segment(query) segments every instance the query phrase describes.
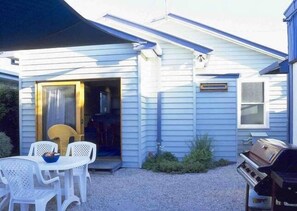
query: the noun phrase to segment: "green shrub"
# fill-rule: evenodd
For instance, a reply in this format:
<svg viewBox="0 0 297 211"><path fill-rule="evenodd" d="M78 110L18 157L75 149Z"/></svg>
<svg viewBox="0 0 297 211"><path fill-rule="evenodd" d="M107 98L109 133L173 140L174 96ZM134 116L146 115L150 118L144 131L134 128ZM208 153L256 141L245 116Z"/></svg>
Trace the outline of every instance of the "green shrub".
<svg viewBox="0 0 297 211"><path fill-rule="evenodd" d="M182 163L181 163L177 161L175 161L163 160L159 162L157 166L156 171L158 171L168 173L182 173L183 171L183 167Z"/></svg>
<svg viewBox="0 0 297 211"><path fill-rule="evenodd" d="M198 162L194 162L196 163L185 163L181 164L183 165L183 173L198 173L207 172L208 169L206 165L202 163Z"/></svg>
<svg viewBox="0 0 297 211"><path fill-rule="evenodd" d="M207 168L209 168L211 165L213 156L211 146L212 139L206 134L207 135L199 136L193 141L190 149L190 153L184 157L183 162L186 164L190 164L198 162L198 163L202 163Z"/></svg>
<svg viewBox="0 0 297 211"><path fill-rule="evenodd" d="M0 83L0 131L5 132L6 135L10 137L12 145L14 146L13 149L13 153L18 155L19 151L19 110L18 105L19 107L18 98L18 88L19 87L6 84Z"/></svg>
<svg viewBox="0 0 297 211"><path fill-rule="evenodd" d="M170 152L161 152L160 154L156 155L156 160L159 161L163 161L163 160L167 161L171 161L176 162L178 161L177 157Z"/></svg>
<svg viewBox="0 0 297 211"><path fill-rule="evenodd" d="M142 168L149 170L151 170L155 171L156 165L156 158L154 157L147 157L146 161L142 164Z"/></svg>
<svg viewBox="0 0 297 211"><path fill-rule="evenodd" d="M10 138L7 136L6 135L4 132L0 132L0 158L7 157L11 155L11 153L13 146L12 146Z"/></svg>
<svg viewBox="0 0 297 211"><path fill-rule="evenodd" d="M156 171L160 171L160 164L160 163L165 162L174 162L178 163L178 159L170 152L162 152L156 155L150 154L149 154L145 162L143 163L142 168L149 170ZM165 167L161 167L163 170L164 168Z"/></svg>
<svg viewBox="0 0 297 211"><path fill-rule="evenodd" d="M190 153L184 157L184 158L180 163L178 160L172 153L168 152L162 152L156 155L149 153L149 154L146 160L143 164L142 168L153 171L157 172L174 173L194 173L207 172L208 169L213 168L220 166L224 166L229 164L230 162L226 160L222 159L218 161L213 161L213 156L211 144L212 140L206 133L205 135L197 137L192 143L190 147Z"/></svg>
<svg viewBox="0 0 297 211"><path fill-rule="evenodd" d="M226 166L230 164L230 161L224 159L220 159L220 160L214 162L215 167L217 167Z"/></svg>

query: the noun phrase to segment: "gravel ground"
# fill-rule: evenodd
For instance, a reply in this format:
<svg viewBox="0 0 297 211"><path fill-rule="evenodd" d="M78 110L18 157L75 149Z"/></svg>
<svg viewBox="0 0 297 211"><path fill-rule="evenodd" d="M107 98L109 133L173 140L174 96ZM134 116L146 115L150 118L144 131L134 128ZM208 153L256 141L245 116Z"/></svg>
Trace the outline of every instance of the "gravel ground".
<svg viewBox="0 0 297 211"><path fill-rule="evenodd" d="M105 211L147 211L160 211L164 210L177 211L189 211L193 210L209 211L225 211L235 210L237 211L244 210L245 182L243 178L236 171L236 164L211 170L206 173L196 174L188 174L176 175L160 173L156 173L140 169L121 169L117 171L112 175L107 173L97 172L91 173L92 181L88 188L88 195L87 202L80 205L73 204L67 209L73 211L89 210L95 211L100 210Z"/></svg>

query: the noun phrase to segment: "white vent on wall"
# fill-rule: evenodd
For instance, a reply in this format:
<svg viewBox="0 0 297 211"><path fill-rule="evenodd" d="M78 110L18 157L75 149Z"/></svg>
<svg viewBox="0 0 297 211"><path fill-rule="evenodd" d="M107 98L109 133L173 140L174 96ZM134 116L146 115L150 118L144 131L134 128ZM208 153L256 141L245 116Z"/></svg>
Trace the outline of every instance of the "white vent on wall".
<svg viewBox="0 0 297 211"><path fill-rule="evenodd" d="M228 91L228 84L226 83L201 83L200 86L200 91L203 92L224 92Z"/></svg>

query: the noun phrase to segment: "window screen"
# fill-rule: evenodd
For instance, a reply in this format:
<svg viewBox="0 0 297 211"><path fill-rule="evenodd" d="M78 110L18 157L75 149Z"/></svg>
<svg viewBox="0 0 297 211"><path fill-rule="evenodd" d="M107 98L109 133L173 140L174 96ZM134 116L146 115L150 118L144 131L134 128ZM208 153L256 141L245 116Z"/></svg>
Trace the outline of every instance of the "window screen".
<svg viewBox="0 0 297 211"><path fill-rule="evenodd" d="M258 83L242 83L242 103L259 103L259 102L263 103L264 101L264 83L262 82Z"/></svg>
<svg viewBox="0 0 297 211"><path fill-rule="evenodd" d="M241 121L241 125L263 125L264 123L265 114L264 109L264 82L244 82L243 84L242 82L241 93L241 115L240 119Z"/></svg>

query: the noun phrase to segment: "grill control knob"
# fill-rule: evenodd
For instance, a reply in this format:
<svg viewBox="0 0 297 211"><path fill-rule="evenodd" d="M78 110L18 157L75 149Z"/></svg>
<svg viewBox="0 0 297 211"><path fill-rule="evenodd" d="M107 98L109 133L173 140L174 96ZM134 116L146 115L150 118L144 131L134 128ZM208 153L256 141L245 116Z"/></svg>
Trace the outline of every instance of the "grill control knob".
<svg viewBox="0 0 297 211"><path fill-rule="evenodd" d="M248 172L249 174L250 170L249 168L248 168L246 168L246 172Z"/></svg>
<svg viewBox="0 0 297 211"><path fill-rule="evenodd" d="M258 175L258 177L256 177L256 181L259 182L261 181L261 179Z"/></svg>
<svg viewBox="0 0 297 211"><path fill-rule="evenodd" d="M251 172L251 176L254 177L255 177L256 174L253 172Z"/></svg>

